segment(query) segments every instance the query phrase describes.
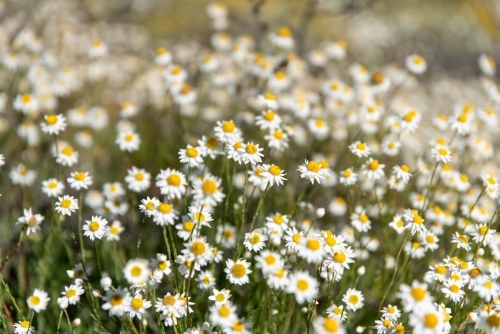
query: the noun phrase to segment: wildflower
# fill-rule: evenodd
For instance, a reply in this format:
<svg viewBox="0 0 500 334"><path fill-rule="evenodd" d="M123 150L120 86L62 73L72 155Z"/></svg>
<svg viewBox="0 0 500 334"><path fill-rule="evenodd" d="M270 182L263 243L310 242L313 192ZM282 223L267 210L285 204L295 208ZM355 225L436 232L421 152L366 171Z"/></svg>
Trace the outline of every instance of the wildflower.
<svg viewBox="0 0 500 334"><path fill-rule="evenodd" d="M22 112L25 114L29 114L34 112L38 112L40 108L40 106L39 102L36 97L30 94L26 93L22 94L18 94L15 99L13 103L13 107L17 110Z"/></svg>
<svg viewBox="0 0 500 334"><path fill-rule="evenodd" d="M106 296L103 298L105 303L101 306L103 310L109 310L109 316L114 316L122 317L125 313L130 312L132 298L129 292L125 289L119 289L115 290L111 290L107 291Z"/></svg>
<svg viewBox="0 0 500 334"><path fill-rule="evenodd" d="M401 147L401 143L398 141L394 141L389 139L385 139L382 143L382 149L383 153L389 156L395 156L398 154Z"/></svg>
<svg viewBox="0 0 500 334"><path fill-rule="evenodd" d="M384 176L384 172L383 168L386 166L384 164L380 164L376 159L370 158L362 167L363 174L366 175L369 179L373 180L377 180L383 177Z"/></svg>
<svg viewBox="0 0 500 334"><path fill-rule="evenodd" d="M100 58L105 56L108 52L108 45L100 39L94 39L88 49L88 54L90 58Z"/></svg>
<svg viewBox="0 0 500 334"><path fill-rule="evenodd" d="M141 142L140 138L138 134L132 131L125 131L123 132L119 132L115 141L115 143L119 145L120 150L125 151L131 152L136 151L138 150L141 143Z"/></svg>
<svg viewBox="0 0 500 334"><path fill-rule="evenodd" d="M89 187L88 186L92 184L92 177L88 175L88 172L71 172L71 177L67 179L67 181L70 185L70 187L79 190L83 188L83 189L87 189Z"/></svg>
<svg viewBox="0 0 500 334"><path fill-rule="evenodd" d="M169 275L170 275L172 271L170 262L165 254L158 253L155 259L151 259L150 264L150 268L154 271L155 275L156 273L160 274L160 278L164 275L168 276Z"/></svg>
<svg viewBox="0 0 500 334"><path fill-rule="evenodd" d="M383 308L382 311L382 317L385 318L389 319L393 321L397 321L401 315L401 311L399 310L397 306L394 306L390 304L388 306Z"/></svg>
<svg viewBox="0 0 500 334"><path fill-rule="evenodd" d="M92 220L90 221L86 220L86 225L83 225L82 230L84 231L84 235L87 236L93 241L95 238L100 239L106 235L108 231L106 227L107 223L108 224L107 220L99 216L92 216Z"/></svg>
<svg viewBox="0 0 500 334"><path fill-rule="evenodd" d="M61 194L65 187L63 182L61 182L54 178L53 178L43 181L42 182L42 192L46 194L47 196L52 197L57 197Z"/></svg>
<svg viewBox="0 0 500 334"><path fill-rule="evenodd" d="M170 225L174 225L175 221L178 217L178 211L173 208L172 204L171 204L167 202L162 202L164 203L159 203L153 214L153 220L157 225L164 226L168 224Z"/></svg>
<svg viewBox="0 0 500 334"><path fill-rule="evenodd" d="M459 232L455 232L453 236L452 237L452 243L456 243L458 249L462 248L466 251L468 252L472 249L471 248L469 241L469 237L468 236L464 234L462 236Z"/></svg>
<svg viewBox="0 0 500 334"><path fill-rule="evenodd" d="M425 59L421 56L417 54L409 55L406 59L406 65L409 71L416 74L421 74L426 71L427 67L427 65Z"/></svg>
<svg viewBox="0 0 500 334"><path fill-rule="evenodd" d="M324 265L328 267L333 273L341 276L345 269L350 269L349 264L354 262L353 257L354 259L355 255L350 246L345 247L347 248L340 248L334 251L330 251L330 252L325 261Z"/></svg>
<svg viewBox="0 0 500 334"><path fill-rule="evenodd" d="M485 75L490 76L494 76L496 71L496 64L494 58L491 56L484 53L480 55L479 60L479 66L481 70Z"/></svg>
<svg viewBox="0 0 500 334"><path fill-rule="evenodd" d="M238 142L242 141L242 134L240 129L235 126L234 122L232 120L228 121L218 121L215 130L215 134L218 140L223 143Z"/></svg>
<svg viewBox="0 0 500 334"><path fill-rule="evenodd" d="M351 218L351 225L359 232L366 232L371 229L371 222L369 218L361 207L356 207L355 212L351 215L350 220Z"/></svg>
<svg viewBox="0 0 500 334"><path fill-rule="evenodd" d="M279 28L276 32L271 33L269 36L270 40L277 46L284 49L288 50L292 49L294 45L294 41L291 30L287 27L283 27Z"/></svg>
<svg viewBox="0 0 500 334"><path fill-rule="evenodd" d="M123 270L124 275L129 284L135 285L139 285L145 283L148 279L150 275L150 269L147 260L143 259L132 259L127 262Z"/></svg>
<svg viewBox="0 0 500 334"><path fill-rule="evenodd" d="M280 116L273 111L272 110L262 111L262 115L260 115L255 118L256 122L256 125L260 127L263 130L269 130L271 131L279 129L280 126L282 121Z"/></svg>
<svg viewBox="0 0 500 334"><path fill-rule="evenodd" d="M363 295L360 291L355 289L349 288L343 296L342 301L346 304L346 308L350 310L355 311L363 307L364 296Z"/></svg>
<svg viewBox="0 0 500 334"><path fill-rule="evenodd" d="M225 196L221 189L222 180L214 176L209 175L205 175L203 178L194 180L192 185L193 189L193 196L195 200L201 200L205 201L212 206L215 206L223 200Z"/></svg>
<svg viewBox="0 0 500 334"><path fill-rule="evenodd" d="M174 169L167 168L166 170L161 170L159 174L156 177L156 186L160 188L161 194L166 195L170 200L175 198L180 199L186 191L186 187L187 183L186 178L184 174Z"/></svg>
<svg viewBox="0 0 500 334"><path fill-rule="evenodd" d="M140 169L132 165L132 169L127 170L128 175L125 178L125 182L127 182L129 189L135 192L140 192L144 191L149 188L151 175L143 169Z"/></svg>
<svg viewBox="0 0 500 334"><path fill-rule="evenodd" d="M56 205L55 210L61 214L71 216L71 213L78 209L79 209L78 204L78 200L74 199L73 197L68 195L64 195L63 197L58 197L58 203L57 201L55 205Z"/></svg>
<svg viewBox="0 0 500 334"><path fill-rule="evenodd" d="M198 286L201 290L208 290L212 288L215 284L216 283L215 278L212 273L208 270L201 272L200 273L197 278Z"/></svg>
<svg viewBox="0 0 500 334"><path fill-rule="evenodd" d="M265 235L261 229L257 229L249 233L245 233L244 243L243 243L246 248L250 251L258 252L263 248L265 247L265 242L269 238Z"/></svg>
<svg viewBox="0 0 500 334"><path fill-rule="evenodd" d="M441 292L445 294L446 298L449 299L455 303L456 303L461 300L465 293L462 289L462 287L461 283L455 281L455 280L451 278L445 281L444 282L444 286L441 290Z"/></svg>
<svg viewBox="0 0 500 334"><path fill-rule="evenodd" d="M326 312L328 316L328 317L336 319L341 322L345 321L347 318L347 312L344 310L344 306L342 305L336 306L338 305L332 304L331 306L327 308Z"/></svg>
<svg viewBox="0 0 500 334"><path fill-rule="evenodd" d="M352 168L348 168L346 169L340 173L340 183L346 186L349 186L354 184L357 182L357 178L358 174L353 172Z"/></svg>
<svg viewBox="0 0 500 334"><path fill-rule="evenodd" d="M286 289L287 293L294 294L297 302L299 304L306 302L310 303L317 296L318 292L319 283L314 277L310 276L308 272L304 271L298 271L291 274L289 278L289 283Z"/></svg>
<svg viewBox="0 0 500 334"><path fill-rule="evenodd" d="M18 323L15 323L14 326L14 333L17 334L31 334L36 332L35 329L28 320L23 320Z"/></svg>
<svg viewBox="0 0 500 334"><path fill-rule="evenodd" d="M253 142L249 142L238 149L238 151L240 158L240 163L242 160L245 164L248 163L255 165L262 162L262 161L261 157L265 156L259 152L263 151L263 148L259 148L259 144L253 144Z"/></svg>
<svg viewBox="0 0 500 334"><path fill-rule="evenodd" d="M325 120L321 118L318 118L314 119L309 119L307 123L308 127L310 131L317 140L325 140L330 132L330 129L327 124Z"/></svg>
<svg viewBox="0 0 500 334"><path fill-rule="evenodd" d="M189 167L196 167L203 163L203 161L199 148L196 148L190 145L188 145L186 149L180 149L179 154L180 162L188 164Z"/></svg>
<svg viewBox="0 0 500 334"><path fill-rule="evenodd" d="M140 321L146 314L146 309L150 308L152 304L152 303L143 297L140 293L136 293L134 297L132 298L129 311L128 310L128 315L131 319L135 317L137 317Z"/></svg>
<svg viewBox="0 0 500 334"><path fill-rule="evenodd" d="M313 325L313 327L315 331L315 333L322 334L345 334L346 332L339 320L336 319L331 317L318 317L314 320Z"/></svg>
<svg viewBox="0 0 500 334"><path fill-rule="evenodd" d="M236 307L229 302L221 305L214 305L209 308L210 315L209 316L210 322L215 325L221 326L223 328L229 326L238 319L236 313Z"/></svg>
<svg viewBox="0 0 500 334"><path fill-rule="evenodd" d="M234 284L240 285L245 284L249 282L248 274L252 272L252 271L248 269L250 265L250 263L242 259L237 260L236 262L230 259L226 260L226 269L224 269L230 282Z"/></svg>
<svg viewBox="0 0 500 334"><path fill-rule="evenodd" d="M57 301L58 305L63 309L66 309L69 304L74 305L76 305L80 300L80 296L85 292L83 288L78 284L73 284L68 287L68 286L65 287L65 291L61 292L61 293L63 297L58 298Z"/></svg>
<svg viewBox="0 0 500 334"><path fill-rule="evenodd" d="M427 232L427 229L424 224L424 219L420 216L416 210L406 209L404 213L402 218L407 224L405 228L410 230L410 231L413 236L416 232L420 232L422 233Z"/></svg>
<svg viewBox="0 0 500 334"><path fill-rule="evenodd" d="M207 299L214 301L216 306L220 305L223 305L228 303L231 296L230 290L223 289L221 290L213 289L213 295L209 296L209 298Z"/></svg>
<svg viewBox="0 0 500 334"><path fill-rule="evenodd" d="M9 174L13 184L31 186L35 180L36 176L36 172L31 170L28 170L26 166L22 163L17 166L18 167L13 168Z"/></svg>
<svg viewBox="0 0 500 334"><path fill-rule="evenodd" d="M59 142L57 146L58 150L56 151L54 148L54 155L56 158L56 162L64 166L68 166L70 167L77 163L79 155L77 151L74 150L71 146L66 143Z"/></svg>
<svg viewBox="0 0 500 334"><path fill-rule="evenodd" d="M277 99L275 95L268 93L266 93L262 95L259 95L257 99L259 104L263 107L271 110L275 110L278 109L279 105L277 101Z"/></svg>
<svg viewBox="0 0 500 334"><path fill-rule="evenodd" d="M201 152L202 157L204 157L208 156L212 159L215 159L217 155L223 154L220 147L219 142L216 138L212 137L207 138L206 136L202 136L202 140L198 140L198 144Z"/></svg>
<svg viewBox="0 0 500 334"><path fill-rule="evenodd" d="M412 326L415 333L423 333L434 334L443 333L444 323L444 317L442 313L438 310L431 303L430 307L427 307L418 312L413 312L410 314L409 323Z"/></svg>
<svg viewBox="0 0 500 334"><path fill-rule="evenodd" d="M320 179L324 178L323 171L321 168L321 164L315 161L311 161L305 160L304 164L299 166L298 170L301 174L300 175L301 178L304 178L311 181L313 185L315 181L319 183L320 183Z"/></svg>
<svg viewBox="0 0 500 334"><path fill-rule="evenodd" d="M400 284L400 292L396 293L396 297L402 301L403 307L404 312L410 312L416 309L418 310L423 309L427 306L432 303L433 299L427 290L427 284L423 283L419 283L418 281L414 280L411 286L404 284Z"/></svg>
<svg viewBox="0 0 500 334"><path fill-rule="evenodd" d="M350 144L348 148L353 154L360 158L369 156L371 154L371 150L370 149L367 145L366 143L363 143L359 141L357 141L355 142Z"/></svg>
<svg viewBox="0 0 500 334"><path fill-rule="evenodd" d="M46 309L47 305L51 298L48 295L45 291L37 289L35 289L33 293L27 300L27 306L35 312L38 313Z"/></svg>
<svg viewBox="0 0 500 334"><path fill-rule="evenodd" d="M19 218L16 224L16 225L20 224L24 224L28 225L26 235L28 235L31 233L35 233L37 232L35 231L40 230L39 224L40 225L44 218L42 215L38 214L33 215L32 213L32 209L30 208L28 209L24 209L24 216Z"/></svg>
<svg viewBox="0 0 500 334"><path fill-rule="evenodd" d="M303 258L309 263L314 263L318 264L318 263L322 262L324 254L323 240L317 236L308 236L305 242L298 245L298 255Z"/></svg>
<svg viewBox="0 0 500 334"><path fill-rule="evenodd" d="M284 184L284 180L288 180L287 179L283 177L286 175L281 168L276 165L272 164L272 165L271 165L266 164L262 165L262 172L261 174L264 179L265 177L265 182L270 184L271 186L275 184L279 186Z"/></svg>
<svg viewBox="0 0 500 334"><path fill-rule="evenodd" d="M437 162L448 163L450 162L452 158L451 155L451 151L445 146L439 145L437 145L431 149L431 153L433 158L435 158Z"/></svg>

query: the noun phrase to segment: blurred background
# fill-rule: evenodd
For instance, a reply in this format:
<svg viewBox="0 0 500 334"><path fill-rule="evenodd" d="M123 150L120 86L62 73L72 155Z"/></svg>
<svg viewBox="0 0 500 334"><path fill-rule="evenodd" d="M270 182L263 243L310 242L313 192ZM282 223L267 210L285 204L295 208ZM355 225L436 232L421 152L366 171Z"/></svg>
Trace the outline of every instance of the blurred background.
<svg viewBox="0 0 500 334"><path fill-rule="evenodd" d="M229 8L229 23L227 31L232 35L249 33L256 37L260 34L264 35L284 25L289 26L298 41L299 52L315 47L322 41L342 39L347 43L349 55L367 66L374 66L393 62L402 63L406 55L415 52L422 54L428 61L431 71L445 71L454 76L465 76L479 73L477 58L482 51L495 56L500 52L500 1L490 0L283 0L220 0ZM103 28L121 27L125 38L133 38L138 52L151 51L143 49L149 42L159 45L167 43L172 44L191 38L202 44L209 44L212 31L206 11L209 0L54 0L20 0L12 1L4 0L1 5L2 9L1 19L13 33L27 20L41 30L46 23L41 19L49 13L58 13L50 20L70 20L72 15L78 16L84 23L102 23ZM67 7L69 15L64 15L60 7ZM266 48L268 40L264 38L262 48Z"/></svg>

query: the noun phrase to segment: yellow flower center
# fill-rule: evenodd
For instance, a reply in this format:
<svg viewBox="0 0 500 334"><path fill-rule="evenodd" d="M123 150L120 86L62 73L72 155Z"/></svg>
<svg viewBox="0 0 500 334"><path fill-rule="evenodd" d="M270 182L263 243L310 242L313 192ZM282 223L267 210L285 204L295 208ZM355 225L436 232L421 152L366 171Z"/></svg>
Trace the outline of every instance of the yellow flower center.
<svg viewBox="0 0 500 334"><path fill-rule="evenodd" d="M307 165L307 169L312 172L315 173L319 172L320 168L320 164L318 162L314 161L310 161Z"/></svg>
<svg viewBox="0 0 500 334"><path fill-rule="evenodd" d="M293 242L296 242L294 243L299 244L302 238L302 235L299 233L295 233L292 237Z"/></svg>
<svg viewBox="0 0 500 334"><path fill-rule="evenodd" d="M246 267L242 264L241 264L238 263L234 264L231 270L231 272L235 277L240 278L245 276L246 274Z"/></svg>
<svg viewBox="0 0 500 334"><path fill-rule="evenodd" d="M276 263L276 259L273 255L270 255L266 256L265 260L268 265L272 265Z"/></svg>
<svg viewBox="0 0 500 334"><path fill-rule="evenodd" d="M450 289L450 291L454 293L458 293L460 290L460 288L456 285L451 285L449 289Z"/></svg>
<svg viewBox="0 0 500 334"><path fill-rule="evenodd" d="M133 140L134 138L132 134L126 134L125 139L128 143L129 142Z"/></svg>
<svg viewBox="0 0 500 334"><path fill-rule="evenodd" d="M26 329L30 327L30 322L29 322L25 320L23 320L20 324L20 325L22 328L26 328Z"/></svg>
<svg viewBox="0 0 500 334"><path fill-rule="evenodd" d="M213 194L216 192L217 188L217 187L214 181L210 180L206 180L202 185L202 188L203 192L211 194Z"/></svg>
<svg viewBox="0 0 500 334"><path fill-rule="evenodd" d="M274 120L275 116L274 112L270 111L266 111L268 112L265 112L263 117L268 121L270 121Z"/></svg>
<svg viewBox="0 0 500 334"><path fill-rule="evenodd" d="M325 124L324 120L320 119L316 119L315 122L316 126L319 127L323 127Z"/></svg>
<svg viewBox="0 0 500 334"><path fill-rule="evenodd" d="M72 289L70 289L66 292L66 296L71 298L72 297L76 295L76 290Z"/></svg>
<svg viewBox="0 0 500 334"><path fill-rule="evenodd" d="M28 103L31 101L31 97L30 94L23 94L21 98L24 103Z"/></svg>
<svg viewBox="0 0 500 334"><path fill-rule="evenodd" d="M210 149L215 150L213 149L217 149L218 145L218 142L216 138L210 137L212 138L209 138L206 142L206 146Z"/></svg>
<svg viewBox="0 0 500 334"><path fill-rule="evenodd" d="M372 84L377 85L381 83L385 80L385 77L383 73L381 72L376 72L372 74L371 80Z"/></svg>
<svg viewBox="0 0 500 334"><path fill-rule="evenodd" d="M445 266L440 265L436 267L436 272L441 275L442 275L446 274L447 270Z"/></svg>
<svg viewBox="0 0 500 334"><path fill-rule="evenodd" d="M163 297L163 304L166 305L173 306L175 304L176 300L174 296L170 295Z"/></svg>
<svg viewBox="0 0 500 334"><path fill-rule="evenodd" d="M196 148L192 147L190 147L186 149L186 153L188 157L193 158L197 157L198 156L198 152Z"/></svg>
<svg viewBox="0 0 500 334"><path fill-rule="evenodd" d="M135 179L138 181L142 181L144 179L144 175L140 172L137 172L135 175Z"/></svg>
<svg viewBox="0 0 500 334"><path fill-rule="evenodd" d="M192 231L194 227L194 223L192 221L188 221L183 224L183 226L184 230L190 232Z"/></svg>
<svg viewBox="0 0 500 334"><path fill-rule="evenodd" d="M438 148L438 153L442 156L447 156L448 154L448 150L444 149L445 148L440 148L439 150Z"/></svg>
<svg viewBox="0 0 500 334"><path fill-rule="evenodd" d="M48 125L53 125L57 123L58 119L58 118L55 114L51 114L51 115L46 116L45 120Z"/></svg>
<svg viewBox="0 0 500 334"><path fill-rule="evenodd" d="M31 304L35 306L37 306L41 301L39 297L37 296L31 296L30 299Z"/></svg>
<svg viewBox="0 0 500 334"><path fill-rule="evenodd" d="M321 244L320 243L318 240L314 239L309 239L307 242L307 248L311 249L311 250L315 251L319 249Z"/></svg>
<svg viewBox="0 0 500 334"><path fill-rule="evenodd" d="M172 206L170 204L166 203L161 203L158 208L161 213L166 214L170 213L172 210Z"/></svg>
<svg viewBox="0 0 500 334"><path fill-rule="evenodd" d="M68 146L67 146L65 147L60 151L65 155L68 156L71 156L74 152L73 148Z"/></svg>
<svg viewBox="0 0 500 334"><path fill-rule="evenodd" d="M278 31L278 35L281 37L291 37L292 35L292 34L291 30L287 27L281 27Z"/></svg>
<svg viewBox="0 0 500 334"><path fill-rule="evenodd" d="M415 110L411 110L403 116L404 121L409 122L407 123L411 122L417 115L419 113Z"/></svg>
<svg viewBox="0 0 500 334"><path fill-rule="evenodd" d="M171 175L167 177L167 183L172 186L176 186L176 187L180 185L181 181L181 179L179 175L175 174L171 174Z"/></svg>
<svg viewBox="0 0 500 334"><path fill-rule="evenodd" d="M281 170L278 166L274 165L271 165L269 168L269 172L274 176L280 176L281 174Z"/></svg>
<svg viewBox="0 0 500 334"><path fill-rule="evenodd" d="M377 160L373 160L369 162L368 167L371 170L377 170L379 168L379 164Z"/></svg>
<svg viewBox="0 0 500 334"><path fill-rule="evenodd" d="M359 299L358 295L354 294L352 294L349 298L349 302L354 305L358 304L359 303Z"/></svg>
<svg viewBox="0 0 500 334"><path fill-rule="evenodd" d="M74 178L79 181L83 181L86 177L85 173L81 172L79 172L75 174Z"/></svg>
<svg viewBox="0 0 500 334"><path fill-rule="evenodd" d="M409 167L407 165L403 165L400 167L402 168L400 169L406 173L410 172L409 171Z"/></svg>
<svg viewBox="0 0 500 334"><path fill-rule="evenodd" d="M100 224L98 222L94 221L89 224L89 229L93 232L95 232L99 230L100 226Z"/></svg>
<svg viewBox="0 0 500 334"><path fill-rule="evenodd" d="M259 234L253 234L249 239L250 242L255 245L255 244L259 243L261 239Z"/></svg>
<svg viewBox="0 0 500 334"><path fill-rule="evenodd" d="M219 315L222 317L228 317L231 313L230 309L226 306L224 305L223 304L219 310Z"/></svg>
<svg viewBox="0 0 500 334"><path fill-rule="evenodd" d="M339 323L335 319L330 317L326 317L324 320L323 325L324 329L328 332L335 333L339 328Z"/></svg>
<svg viewBox="0 0 500 334"><path fill-rule="evenodd" d="M216 297L216 301L219 302L223 302L226 298L224 294L223 293L219 293Z"/></svg>
<svg viewBox="0 0 500 334"><path fill-rule="evenodd" d="M500 316L496 313L494 313L486 318L486 322L487 322L489 326L496 328L500 327Z"/></svg>
<svg viewBox="0 0 500 334"><path fill-rule="evenodd" d="M424 323L425 327L430 328L434 328L438 325L439 321L438 317L435 314L431 313L430 314L426 314L424 317Z"/></svg>
<svg viewBox="0 0 500 334"><path fill-rule="evenodd" d="M205 253L206 248L204 244L205 243L199 242L194 242L191 248L192 252L197 256L199 256Z"/></svg>
<svg viewBox="0 0 500 334"><path fill-rule="evenodd" d="M346 260L346 255L342 252L338 252L333 255L333 257L334 261L338 263L344 263Z"/></svg>
<svg viewBox="0 0 500 334"><path fill-rule="evenodd" d="M356 148L362 151L366 150L366 145L363 143L358 143L356 146Z"/></svg>
<svg viewBox="0 0 500 334"><path fill-rule="evenodd" d="M309 283L305 280L303 279L299 279L297 282L297 288L302 291L307 291L309 287Z"/></svg>
<svg viewBox="0 0 500 334"><path fill-rule="evenodd" d="M256 145L252 144L248 144L246 147L246 152L253 155L254 153L255 155L258 151L258 149Z"/></svg>
<svg viewBox="0 0 500 334"><path fill-rule="evenodd" d="M116 306L121 305L123 301L123 297L121 295L117 294L116 294L111 297L110 301L112 305L112 306Z"/></svg>
<svg viewBox="0 0 500 334"><path fill-rule="evenodd" d="M369 221L369 219L367 215L363 214L361 216L360 214L359 220L363 223L365 223Z"/></svg>
<svg viewBox="0 0 500 334"><path fill-rule="evenodd" d="M425 289L418 287L416 287L411 289L411 294L413 298L417 301L423 301L426 296L427 291Z"/></svg>
<svg viewBox="0 0 500 334"><path fill-rule="evenodd" d="M343 175L345 178L349 178L352 174L350 170L348 169L347 169L343 171Z"/></svg>
<svg viewBox="0 0 500 334"><path fill-rule="evenodd" d="M222 124L222 130L227 133L231 133L235 130L235 126L233 122L231 121L227 121Z"/></svg>
<svg viewBox="0 0 500 334"><path fill-rule="evenodd" d="M140 298L134 298L131 303L133 308L138 309L142 308L143 306L143 300Z"/></svg>
<svg viewBox="0 0 500 334"><path fill-rule="evenodd" d="M60 206L66 209L70 207L72 203L72 201L68 199L64 199L65 200L62 200L60 205L62 205Z"/></svg>

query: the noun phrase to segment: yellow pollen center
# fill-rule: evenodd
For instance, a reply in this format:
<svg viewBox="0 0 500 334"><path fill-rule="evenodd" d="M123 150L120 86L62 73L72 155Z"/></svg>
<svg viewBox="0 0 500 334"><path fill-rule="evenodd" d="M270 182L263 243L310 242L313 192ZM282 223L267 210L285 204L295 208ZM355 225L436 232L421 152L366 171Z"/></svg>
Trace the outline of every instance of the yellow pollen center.
<svg viewBox="0 0 500 334"><path fill-rule="evenodd" d="M133 308L138 309L142 308L143 306L143 300L140 298L134 298L131 303Z"/></svg>
<svg viewBox="0 0 500 334"><path fill-rule="evenodd" d="M227 306L223 305L219 310L219 314L220 316L226 318L224 317L228 317L231 313L230 309Z"/></svg>
<svg viewBox="0 0 500 334"><path fill-rule="evenodd" d="M350 170L348 169L347 169L343 171L343 175L345 178L349 178L352 174Z"/></svg>
<svg viewBox="0 0 500 334"><path fill-rule="evenodd" d="M117 294L111 297L110 301L113 306L117 306L122 304L123 300L123 297L121 295Z"/></svg>
<svg viewBox="0 0 500 334"><path fill-rule="evenodd" d="M35 306L37 306L41 301L39 297L37 296L31 296L30 299L31 304Z"/></svg>
<svg viewBox="0 0 500 334"><path fill-rule="evenodd" d="M272 265L276 263L276 259L273 255L270 255L266 256L265 260L268 265Z"/></svg>
<svg viewBox="0 0 500 334"><path fill-rule="evenodd" d="M161 213L166 214L170 213L172 210L172 206L170 204L166 203L161 203L158 209Z"/></svg>
<svg viewBox="0 0 500 334"><path fill-rule="evenodd" d="M256 145L252 144L248 144L246 147L246 152L253 155L254 153L255 155L258 151L258 149Z"/></svg>
<svg viewBox="0 0 500 334"><path fill-rule="evenodd" d="M287 27L281 27L278 31L278 35L281 37L291 37L292 35L292 34L291 30Z"/></svg>
<svg viewBox="0 0 500 334"><path fill-rule="evenodd" d="M446 273L447 270L445 266L440 265L436 267L436 272L441 275L447 274Z"/></svg>
<svg viewBox="0 0 500 334"><path fill-rule="evenodd" d="M306 280L300 279L297 282L297 288L302 291L307 291L309 287L309 283Z"/></svg>
<svg viewBox="0 0 500 334"><path fill-rule="evenodd" d="M335 319L328 317L326 317L323 323L323 325L324 329L328 332L334 333L338 330L339 326L339 323Z"/></svg>
<svg viewBox="0 0 500 334"><path fill-rule="evenodd" d="M163 303L164 305L168 305L173 306L175 304L176 300L174 296L170 295L163 297Z"/></svg>
<svg viewBox="0 0 500 334"><path fill-rule="evenodd" d="M369 162L368 167L371 170L377 170L379 168L379 164L377 160L373 160Z"/></svg>
<svg viewBox="0 0 500 334"><path fill-rule="evenodd" d="M500 317L498 314L494 313L486 318L486 321L491 327L498 328L500 327Z"/></svg>
<svg viewBox="0 0 500 334"><path fill-rule="evenodd" d="M31 96L28 94L23 94L21 99L23 99L21 100L25 103L29 103L31 100Z"/></svg>
<svg viewBox="0 0 500 334"><path fill-rule="evenodd" d="M308 248L315 251L319 249L321 244L320 243L318 240L314 239L311 239L307 241L307 248Z"/></svg>
<svg viewBox="0 0 500 334"><path fill-rule="evenodd" d="M447 156L448 154L448 150L444 149L445 148L440 148L439 150L438 148L438 153L443 156Z"/></svg>
<svg viewBox="0 0 500 334"><path fill-rule="evenodd" d="M417 301L423 301L426 296L427 291L425 289L418 287L416 287L411 289L411 294L413 298Z"/></svg>
<svg viewBox="0 0 500 334"><path fill-rule="evenodd" d="M58 120L58 117L56 115L52 114L50 115L48 115L45 119L47 124L52 125L56 124Z"/></svg>
<svg viewBox="0 0 500 334"><path fill-rule="evenodd" d="M267 92L264 96L266 100L270 100L275 101L276 99L277 98L273 95L268 93Z"/></svg>
<svg viewBox="0 0 500 334"><path fill-rule="evenodd" d="M71 156L74 152L73 148L68 146L66 147L64 147L61 151L64 155L69 156Z"/></svg>
<svg viewBox="0 0 500 334"><path fill-rule="evenodd" d="M196 148L192 147L190 147L186 149L186 153L188 157L193 158L197 157L198 156L198 152Z"/></svg>
<svg viewBox="0 0 500 334"><path fill-rule="evenodd" d="M299 244L302 238L302 235L298 233L295 233L292 238L293 242L296 242L294 243Z"/></svg>
<svg viewBox="0 0 500 334"><path fill-rule="evenodd" d="M205 243L199 242L194 242L191 248L192 252L197 256L199 256L205 253L206 248L204 244Z"/></svg>
<svg viewBox="0 0 500 334"><path fill-rule="evenodd" d="M218 142L216 138L210 137L212 138L209 138L206 142L206 146L210 149L215 150L213 149L217 149L218 145Z"/></svg>
<svg viewBox="0 0 500 334"><path fill-rule="evenodd" d="M346 259L346 255L342 252L338 252L333 255L333 257L334 261L338 263L344 263Z"/></svg>
<svg viewBox="0 0 500 334"><path fill-rule="evenodd" d="M72 203L72 201L68 199L63 199L65 200L62 200L60 205L62 206L60 207L66 208L66 209L70 207Z"/></svg>
<svg viewBox="0 0 500 334"><path fill-rule="evenodd" d="M203 192L211 194L213 194L216 192L217 188L217 187L214 181L210 180L206 180L202 185L202 188Z"/></svg>
<svg viewBox="0 0 500 334"><path fill-rule="evenodd" d="M406 173L410 172L409 171L409 167L407 165L403 165L400 167L402 168L400 169Z"/></svg>
<svg viewBox="0 0 500 334"><path fill-rule="evenodd" d="M231 272L235 277L240 278L245 276L246 274L246 268L244 265L237 263L232 267Z"/></svg>
<svg viewBox="0 0 500 334"><path fill-rule="evenodd" d="M20 325L22 328L26 328L26 329L30 327L30 322L29 322L25 320L23 320L20 324Z"/></svg>
<svg viewBox="0 0 500 334"><path fill-rule="evenodd" d="M307 169L312 172L315 173L319 172L320 168L320 164L318 162L314 161L310 161L307 165Z"/></svg>
<svg viewBox="0 0 500 334"><path fill-rule="evenodd" d="M235 130L235 126L233 122L231 121L227 121L222 124L222 130L227 133L231 133Z"/></svg>
<svg viewBox="0 0 500 334"><path fill-rule="evenodd" d="M354 305L358 304L359 302L359 297L355 294L351 295L349 298L349 302Z"/></svg>
<svg viewBox="0 0 500 334"><path fill-rule="evenodd" d="M409 122L411 122L415 117L418 114L416 110L412 110L410 111L406 114L403 117L404 121Z"/></svg>
<svg viewBox="0 0 500 334"><path fill-rule="evenodd" d="M183 229L186 231L190 232L192 231L194 227L194 223L192 221L188 221L183 224Z"/></svg>
<svg viewBox="0 0 500 334"><path fill-rule="evenodd" d="M274 112L270 111L268 111L264 113L264 119L268 120L266 121L270 121L274 120L275 116Z"/></svg>
<svg viewBox="0 0 500 334"><path fill-rule="evenodd" d="M424 317L424 323L425 327L430 328L434 328L438 325L439 321L438 317L435 314L431 313L432 314L426 314Z"/></svg>
<svg viewBox="0 0 500 334"><path fill-rule="evenodd" d="M261 239L259 234L254 233L249 239L250 242L255 245L255 244L259 243Z"/></svg>
<svg viewBox="0 0 500 334"><path fill-rule="evenodd" d="M359 220L363 223L365 223L369 221L369 219L367 215L363 214L361 216L360 214Z"/></svg>
<svg viewBox="0 0 500 334"><path fill-rule="evenodd" d="M365 151L366 149L366 145L363 143L358 143L356 146L356 148L362 151Z"/></svg>

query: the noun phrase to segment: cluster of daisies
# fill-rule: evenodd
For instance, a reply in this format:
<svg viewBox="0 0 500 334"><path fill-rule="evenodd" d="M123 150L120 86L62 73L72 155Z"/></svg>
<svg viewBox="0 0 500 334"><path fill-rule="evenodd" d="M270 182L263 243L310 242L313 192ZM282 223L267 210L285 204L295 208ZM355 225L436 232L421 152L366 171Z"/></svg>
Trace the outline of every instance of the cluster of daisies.
<svg viewBox="0 0 500 334"><path fill-rule="evenodd" d="M350 60L345 41L324 41L302 56L294 53L297 43L291 26L270 26L265 52L256 48L263 43L250 35L233 36L228 32L231 16L225 4L213 2L206 8L213 31L208 48L191 41L153 49L139 45L141 38L120 39L122 31L111 24L88 32L76 13L60 8L69 18L41 35L27 25L9 41L7 28L0 24L0 61L4 78L0 78L0 132L8 135L0 160L9 170L1 198L15 223L4 225L12 242L3 242L0 266L2 289L5 313L0 313L0 324L7 324L16 333L89 331L135 333L157 332L242 334L255 332L336 333L449 333L479 330L488 333L500 333L500 234L497 230L500 193L498 159L493 152L498 139L500 88L495 82L496 65L491 55L479 55L481 77L474 89L456 90L462 84L451 78L424 90L428 64L422 55L410 54L399 67L391 65L372 69ZM16 272L21 256L38 275L18 280ZM61 275L55 271L52 252L60 258L56 268L69 269ZM446 92L448 104L441 103Z"/></svg>

